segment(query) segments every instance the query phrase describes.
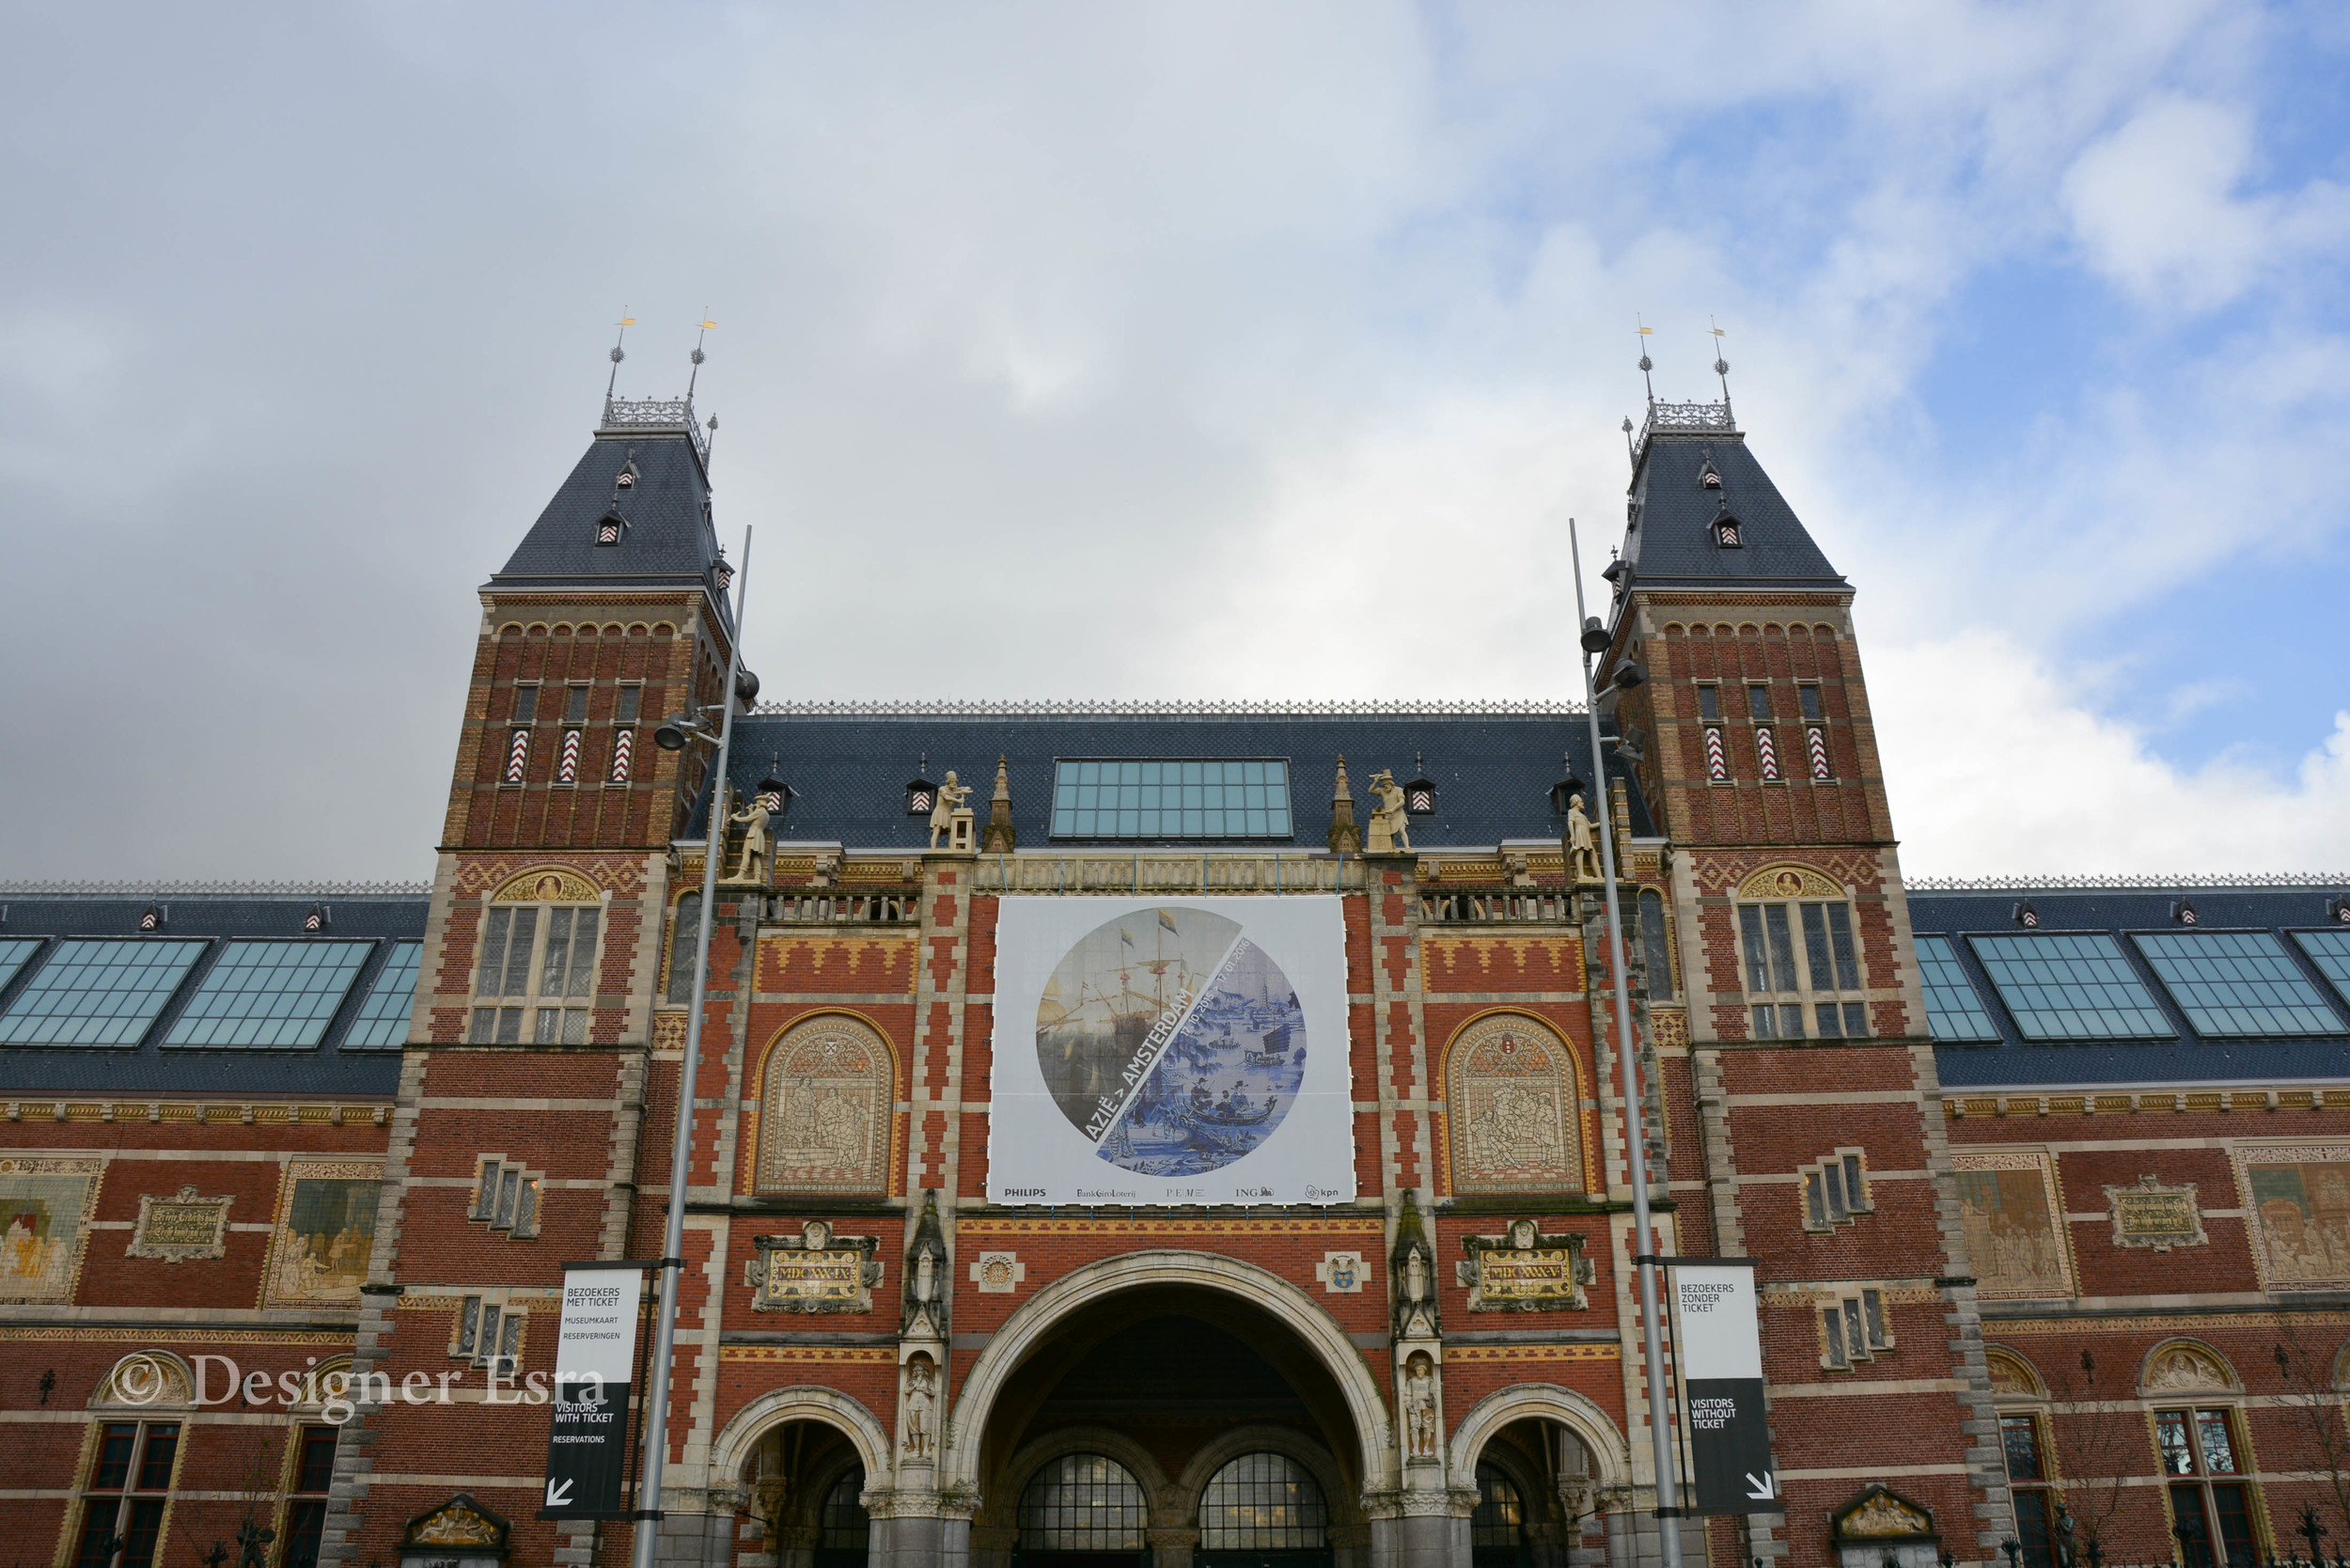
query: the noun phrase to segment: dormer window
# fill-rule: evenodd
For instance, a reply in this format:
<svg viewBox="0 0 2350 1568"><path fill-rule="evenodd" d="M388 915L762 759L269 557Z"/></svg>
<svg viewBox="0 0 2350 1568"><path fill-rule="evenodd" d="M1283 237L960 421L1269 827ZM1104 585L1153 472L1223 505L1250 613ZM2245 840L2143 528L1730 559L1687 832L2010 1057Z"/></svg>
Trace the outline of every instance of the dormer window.
<svg viewBox="0 0 2350 1568"><path fill-rule="evenodd" d="M627 525L625 521L616 513L608 513L598 522L596 533L596 542L598 546L615 546L620 543Z"/></svg>
<svg viewBox="0 0 2350 1568"><path fill-rule="evenodd" d="M2170 907L2171 917L2175 923L2186 926L2199 925L2199 915L2191 902L2182 899L2173 902Z"/></svg>
<svg viewBox="0 0 2350 1568"><path fill-rule="evenodd" d="M1716 544L1724 548L1733 548L1742 547L1741 525L1735 519L1726 515L1716 520L1714 525Z"/></svg>
<svg viewBox="0 0 2350 1568"><path fill-rule="evenodd" d="M637 472L632 461L621 470L615 481L617 488L624 490L632 488L637 477Z"/></svg>
<svg viewBox="0 0 2350 1568"><path fill-rule="evenodd" d="M719 590L722 594L729 589L735 574L734 568L721 556L713 566L712 571Z"/></svg>
<svg viewBox="0 0 2350 1568"><path fill-rule="evenodd" d="M1700 473L1700 483L1703 488L1714 491L1719 491L1722 487L1722 480L1719 475L1709 462Z"/></svg>
<svg viewBox="0 0 2350 1568"><path fill-rule="evenodd" d="M1415 760L1416 770L1419 775L1403 786L1406 814L1421 816L1434 815L1436 804L1436 784L1425 776L1423 760L1417 754Z"/></svg>

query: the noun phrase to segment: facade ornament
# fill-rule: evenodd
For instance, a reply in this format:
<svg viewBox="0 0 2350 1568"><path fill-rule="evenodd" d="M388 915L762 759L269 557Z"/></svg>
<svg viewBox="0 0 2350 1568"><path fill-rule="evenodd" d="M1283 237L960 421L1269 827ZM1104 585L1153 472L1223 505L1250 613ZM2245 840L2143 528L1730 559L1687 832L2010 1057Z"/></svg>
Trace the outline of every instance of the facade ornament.
<svg viewBox="0 0 2350 1568"><path fill-rule="evenodd" d="M1397 1244L1391 1261L1395 1292L1395 1333L1398 1340L1433 1339L1439 1335L1434 1256L1421 1222L1414 1188L1404 1190Z"/></svg>
<svg viewBox="0 0 2350 1568"><path fill-rule="evenodd" d="M954 770L948 770L938 789L936 801L930 818L930 848L968 851L973 848L972 834L974 816L966 804L971 792L969 787L961 785ZM948 840L942 847L942 836Z"/></svg>
<svg viewBox="0 0 2350 1568"><path fill-rule="evenodd" d="M1411 853L1404 792L1393 781L1391 770L1383 769L1372 776L1368 787L1375 802L1364 843L1364 854Z"/></svg>
<svg viewBox="0 0 2350 1568"><path fill-rule="evenodd" d="M1533 1218L1513 1219L1503 1236L1465 1236L1462 1242L1468 1258L1456 1265L1457 1282L1469 1291L1468 1311L1585 1310L1590 1306L1584 1287L1595 1279L1595 1265L1584 1256L1585 1238L1581 1234L1543 1235Z"/></svg>
<svg viewBox="0 0 2350 1568"><path fill-rule="evenodd" d="M1597 884L1605 880L1594 830L1594 821L1585 810L1582 794L1578 792L1570 795L1566 818L1564 843L1569 882Z"/></svg>
<svg viewBox="0 0 2350 1568"><path fill-rule="evenodd" d="M1016 833L1012 819L1007 757L999 755L998 767L990 805L989 817L982 835L981 849L985 854L1010 854L1016 848Z"/></svg>
<svg viewBox="0 0 2350 1568"><path fill-rule="evenodd" d="M770 795L762 792L750 796L744 808L730 814L728 821L744 828L742 846L736 864L724 879L727 884L765 886L769 880L772 858L772 841L768 824L771 815Z"/></svg>
<svg viewBox="0 0 2350 1568"><path fill-rule="evenodd" d="M2164 1253L2176 1247L2207 1245L2208 1239L2202 1226L2195 1183L2163 1185L2154 1174L2146 1173L2133 1185L2107 1184L2103 1189L2108 1200L2115 1247L2150 1248Z"/></svg>
<svg viewBox="0 0 2350 1568"><path fill-rule="evenodd" d="M936 1202L935 1190L925 1192L924 1205L904 1266L903 1333L909 1337L944 1341L948 1330L947 1285L948 1275L948 1259Z"/></svg>
<svg viewBox="0 0 2350 1568"><path fill-rule="evenodd" d="M902 1453L909 1462L927 1464L934 1462L936 1449L938 1380L935 1364L929 1354L917 1351L907 1359L903 1376L903 1418Z"/></svg>
<svg viewBox="0 0 2350 1568"><path fill-rule="evenodd" d="M754 1236L756 1256L744 1263L744 1283L752 1292L753 1309L815 1313L871 1311L871 1288L881 1282L884 1269L876 1255L880 1238L837 1236L825 1221L810 1220L795 1236Z"/></svg>
<svg viewBox="0 0 2350 1568"><path fill-rule="evenodd" d="M1435 1369L1433 1357L1425 1351L1413 1353L1406 1363L1404 1405L1408 1458L1414 1462L1434 1461L1438 1456L1440 1433Z"/></svg>
<svg viewBox="0 0 2350 1568"><path fill-rule="evenodd" d="M1362 853L1362 838L1355 822L1354 803L1350 789L1343 754L1337 758L1336 778L1332 802L1332 822L1327 837L1327 846L1335 854Z"/></svg>
<svg viewBox="0 0 2350 1568"><path fill-rule="evenodd" d="M225 1258L228 1212L235 1200L232 1196L202 1197L194 1185L182 1185L173 1197L143 1194L127 1256L172 1262Z"/></svg>

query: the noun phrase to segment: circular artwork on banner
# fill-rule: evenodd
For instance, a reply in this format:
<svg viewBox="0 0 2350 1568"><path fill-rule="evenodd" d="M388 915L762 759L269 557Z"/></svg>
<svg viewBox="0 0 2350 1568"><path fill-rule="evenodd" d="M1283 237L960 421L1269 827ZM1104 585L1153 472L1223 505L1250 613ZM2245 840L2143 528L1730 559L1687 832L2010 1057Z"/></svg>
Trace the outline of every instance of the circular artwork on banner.
<svg viewBox="0 0 2350 1568"><path fill-rule="evenodd" d="M1174 1177L1202 1174L1228 1167L1260 1147L1294 1105L1308 1053L1303 1009L1294 988L1277 964L1232 919L1196 908L1169 905L1123 915L1098 927L1070 948L1042 991L1035 1030L1042 1080L1063 1114L1108 1163L1140 1175Z"/></svg>

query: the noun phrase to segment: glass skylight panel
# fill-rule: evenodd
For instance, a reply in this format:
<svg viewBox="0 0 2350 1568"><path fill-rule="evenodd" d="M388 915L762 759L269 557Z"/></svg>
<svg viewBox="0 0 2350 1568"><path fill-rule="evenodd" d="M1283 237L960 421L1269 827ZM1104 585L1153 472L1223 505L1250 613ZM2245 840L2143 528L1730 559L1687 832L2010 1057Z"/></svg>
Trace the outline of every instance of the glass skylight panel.
<svg viewBox="0 0 2350 1568"><path fill-rule="evenodd" d="M2293 933L2295 939L2307 956L2346 1001L2350 1001L2350 930L2328 929Z"/></svg>
<svg viewBox="0 0 2350 1568"><path fill-rule="evenodd" d="M421 949L420 942L405 941L396 943L342 1043L344 1048L378 1048L406 1044Z"/></svg>
<svg viewBox="0 0 2350 1568"><path fill-rule="evenodd" d="M204 941L141 939L84 939L65 941L24 987L0 1020L0 1044L137 1046L204 949Z"/></svg>
<svg viewBox="0 0 2350 1568"><path fill-rule="evenodd" d="M239 941L230 943L167 1034L164 1044L224 1047L306 1047L318 1045L373 945L366 942L294 941Z"/></svg>
<svg viewBox="0 0 2350 1568"><path fill-rule="evenodd" d="M2345 1028L2316 987L2306 980L2274 935L2264 931L2135 933L2133 939L2199 1034L2214 1037L2263 1037L2341 1034Z"/></svg>
<svg viewBox="0 0 2350 1568"><path fill-rule="evenodd" d="M1292 836L1286 760L1061 760L1058 761L1051 835L1060 839L1290 839Z"/></svg>
<svg viewBox="0 0 2350 1568"><path fill-rule="evenodd" d="M1974 935L1968 939L2027 1041L2047 1041L2175 1038L2175 1032L2111 935L2092 934Z"/></svg>
<svg viewBox="0 0 2350 1568"><path fill-rule="evenodd" d="M1933 1039L1938 1042L1990 1042L2001 1039L1999 1029L1983 1006L1948 939L1941 936L1919 936L1916 941L1925 1002Z"/></svg>
<svg viewBox="0 0 2350 1568"><path fill-rule="evenodd" d="M4 990L24 965L41 947L41 938L0 940L0 990Z"/></svg>

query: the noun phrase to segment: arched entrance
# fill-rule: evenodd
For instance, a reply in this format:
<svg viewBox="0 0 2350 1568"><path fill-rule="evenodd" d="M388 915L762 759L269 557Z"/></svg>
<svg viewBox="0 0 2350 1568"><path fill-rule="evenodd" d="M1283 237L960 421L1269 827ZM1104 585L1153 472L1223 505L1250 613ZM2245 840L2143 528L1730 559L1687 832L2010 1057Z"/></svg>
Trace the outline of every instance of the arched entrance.
<svg viewBox="0 0 2350 1568"><path fill-rule="evenodd" d="M1605 1412L1582 1396L1552 1385L1525 1385L1492 1395L1470 1411L1454 1435L1453 1485L1475 1487L1479 1501L1470 1522L1471 1568L1595 1568L1610 1560L1609 1537L1626 1524L1629 1497L1627 1456L1621 1435Z"/></svg>
<svg viewBox="0 0 2350 1568"><path fill-rule="evenodd" d="M887 1463L888 1440L870 1413L855 1402L829 1388L795 1388L771 1391L737 1414L713 1444L712 1472L733 1482L737 1542L743 1550L772 1556L776 1568L864 1568L870 1558L872 1531L863 1500L872 1465Z"/></svg>
<svg viewBox="0 0 2350 1568"><path fill-rule="evenodd" d="M1370 1535L1359 1498L1385 1455L1386 1417L1369 1366L1329 1315L1280 1278L1227 1258L1137 1253L1056 1282L999 1330L965 1382L946 1459L950 1475L967 1475L981 1503L970 1531L974 1568L1358 1568ZM1356 1413L1368 1406L1372 1425L1367 1441Z"/></svg>

